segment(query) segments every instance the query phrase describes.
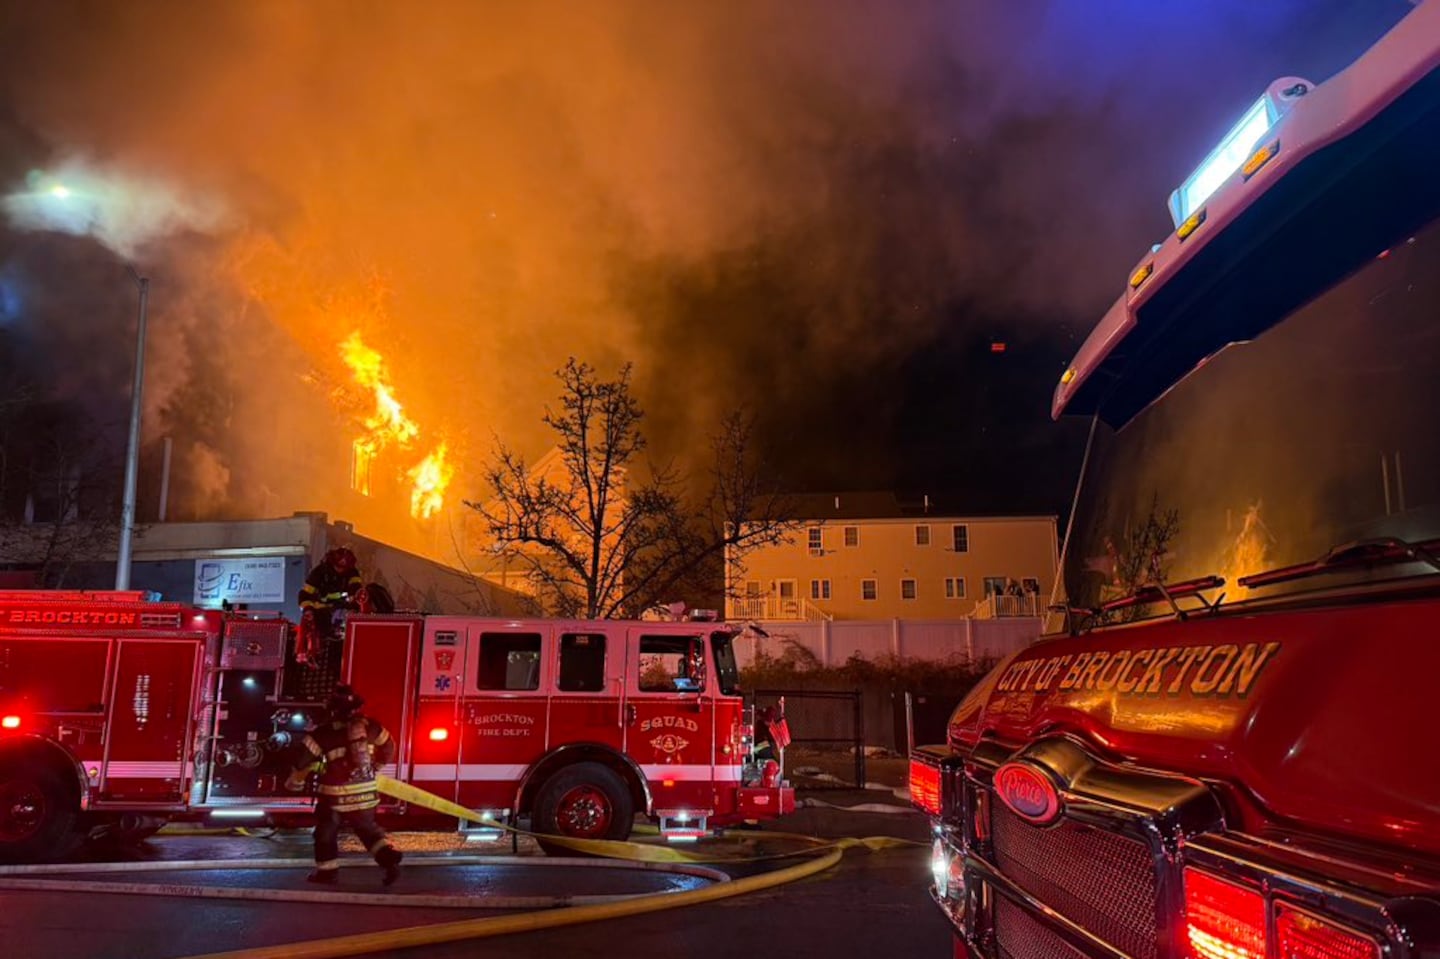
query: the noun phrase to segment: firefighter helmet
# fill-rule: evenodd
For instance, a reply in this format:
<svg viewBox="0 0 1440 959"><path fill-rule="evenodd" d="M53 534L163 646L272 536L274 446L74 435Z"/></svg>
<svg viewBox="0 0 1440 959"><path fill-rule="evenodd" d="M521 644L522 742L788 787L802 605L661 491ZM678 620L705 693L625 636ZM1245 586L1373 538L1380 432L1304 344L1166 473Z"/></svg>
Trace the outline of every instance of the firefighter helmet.
<svg viewBox="0 0 1440 959"><path fill-rule="evenodd" d="M356 693L349 684L337 684L334 688L327 703L327 709L332 718L347 718L360 710L364 704L363 698Z"/></svg>
<svg viewBox="0 0 1440 959"><path fill-rule="evenodd" d="M343 574L347 574L356 570L358 564L355 554L348 547L337 547L326 553L325 562Z"/></svg>
<svg viewBox="0 0 1440 959"><path fill-rule="evenodd" d="M378 583L371 582L362 587L355 598L360 612L369 613L390 614L395 612L396 607L392 596L386 588Z"/></svg>

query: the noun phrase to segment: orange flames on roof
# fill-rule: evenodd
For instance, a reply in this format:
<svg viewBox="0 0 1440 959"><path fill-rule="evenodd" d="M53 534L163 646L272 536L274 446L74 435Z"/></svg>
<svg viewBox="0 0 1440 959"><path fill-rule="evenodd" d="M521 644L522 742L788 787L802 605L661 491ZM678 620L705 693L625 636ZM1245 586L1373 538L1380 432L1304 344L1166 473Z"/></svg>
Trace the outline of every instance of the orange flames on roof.
<svg viewBox="0 0 1440 959"><path fill-rule="evenodd" d="M366 431L353 439L356 462L363 465L356 471L356 489L369 495L369 466L381 452L391 446L401 449L410 449L421 434L418 425L406 415L390 384L383 355L363 342L358 332L353 332L340 346L342 359L350 370L356 383L373 394L374 411L362 421ZM412 484L411 514L418 519L429 519L443 507L445 493L455 471L447 460L447 445L443 442L406 473Z"/></svg>

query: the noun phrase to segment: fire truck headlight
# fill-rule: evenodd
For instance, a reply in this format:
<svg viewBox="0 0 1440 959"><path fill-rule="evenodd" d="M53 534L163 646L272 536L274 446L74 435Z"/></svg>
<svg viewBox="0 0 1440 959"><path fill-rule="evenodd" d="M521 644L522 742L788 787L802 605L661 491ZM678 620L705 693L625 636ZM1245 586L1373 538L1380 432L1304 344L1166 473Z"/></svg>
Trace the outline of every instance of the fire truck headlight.
<svg viewBox="0 0 1440 959"><path fill-rule="evenodd" d="M963 898L964 886L964 860L957 850L947 844L943 838L937 836L932 846L931 871L937 897L942 900L955 901Z"/></svg>
<svg viewBox="0 0 1440 959"><path fill-rule="evenodd" d="M21 717L18 715L5 715L0 720L0 727L9 730L19 729L21 723Z"/></svg>
<svg viewBox="0 0 1440 959"><path fill-rule="evenodd" d="M937 894L944 899L948 894L949 864L949 856L944 840L938 837L934 841L932 848L931 867L932 878Z"/></svg>

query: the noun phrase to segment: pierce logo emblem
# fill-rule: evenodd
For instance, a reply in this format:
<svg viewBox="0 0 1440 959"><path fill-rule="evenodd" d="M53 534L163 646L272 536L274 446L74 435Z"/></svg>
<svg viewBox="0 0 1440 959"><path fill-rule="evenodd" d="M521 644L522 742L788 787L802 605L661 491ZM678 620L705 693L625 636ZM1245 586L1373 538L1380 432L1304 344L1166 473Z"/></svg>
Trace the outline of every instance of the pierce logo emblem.
<svg viewBox="0 0 1440 959"><path fill-rule="evenodd" d="M651 739L650 744L658 751L672 756L681 752L689 745L689 741L678 735L671 733L666 733Z"/></svg>
<svg viewBox="0 0 1440 959"><path fill-rule="evenodd" d="M994 788L997 796L1009 809L1028 821L1038 824L1045 824L1053 821L1059 816L1061 809L1060 795L1055 785L1047 775L1029 764L1018 762L1011 762L998 767L994 776Z"/></svg>

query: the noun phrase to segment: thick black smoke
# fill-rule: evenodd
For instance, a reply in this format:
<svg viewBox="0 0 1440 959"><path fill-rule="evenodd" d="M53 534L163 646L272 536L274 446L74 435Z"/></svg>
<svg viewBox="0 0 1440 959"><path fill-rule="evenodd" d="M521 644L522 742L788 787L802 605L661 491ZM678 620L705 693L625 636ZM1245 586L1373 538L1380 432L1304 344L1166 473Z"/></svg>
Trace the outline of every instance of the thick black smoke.
<svg viewBox="0 0 1440 959"><path fill-rule="evenodd" d="M1073 475L1075 435L1044 417L1053 379L1148 243L1166 233L1165 195L1272 77L1293 73L1320 79L1347 63L1409 8L1403 0L1213 0L1199 5L1130 0L740 2L723 4L432 3L423 8L377 2L0 2L0 10L0 170L12 192L27 189L27 173L69 164L167 191L168 232L129 252L155 273L154 369L146 436L176 436L186 515L270 514L347 502L344 454L356 411L342 403L338 343L356 329L388 355L398 397L431 437L449 439L461 462L453 499L484 494L473 487L492 434L540 454L540 407L555 399L552 372L572 353L605 368L634 360L660 455L688 458L721 411L742 402L759 412L765 452L798 487L905 486L963 491L980 508L1059 508ZM13 231L0 244L5 334L30 340L68 390L80 378L123 405L129 316L127 281L112 258Z"/></svg>

